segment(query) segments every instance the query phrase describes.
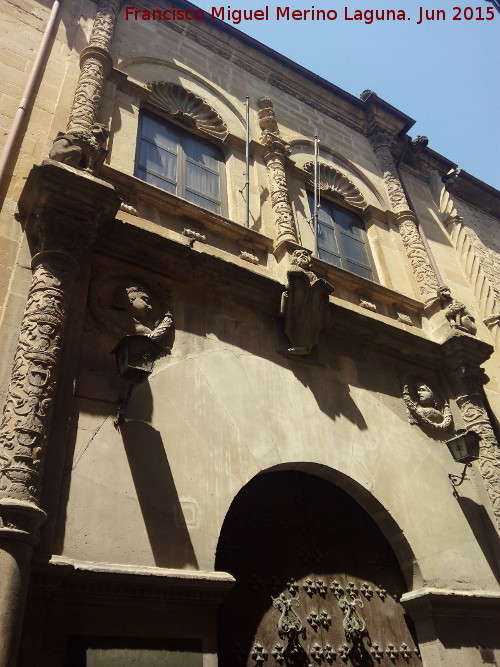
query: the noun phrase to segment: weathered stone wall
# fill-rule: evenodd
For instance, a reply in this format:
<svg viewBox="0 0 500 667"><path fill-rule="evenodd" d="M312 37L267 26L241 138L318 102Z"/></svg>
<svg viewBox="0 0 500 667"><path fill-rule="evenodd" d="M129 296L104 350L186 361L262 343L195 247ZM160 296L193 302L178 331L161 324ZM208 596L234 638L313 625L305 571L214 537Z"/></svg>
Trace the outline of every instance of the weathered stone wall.
<svg viewBox="0 0 500 667"><path fill-rule="evenodd" d="M326 334L320 340L318 365L285 356L286 343L280 321L268 312L249 307L237 300L225 301L215 282L206 293L173 283L176 331L172 355L158 361L150 381L134 390L121 431L114 429L117 397L126 390L126 383L117 380L109 351L113 341L96 329L95 320L89 319L84 337L82 364L76 388L78 425L71 469L63 486L70 488L60 511L57 541L61 555L74 559L152 566L211 570L221 526L233 497L255 474L278 467L299 467L344 485L372 513L379 502L378 519L399 555L410 586L455 587L471 590L494 587L494 579L487 561L451 492L447 473L455 467L443 442L425 436L417 425L409 425L397 371L422 372L385 355ZM478 501L473 483L463 490L472 504ZM430 382L440 382L431 370L426 372ZM457 408L453 406L456 421L461 423ZM393 521L403 532L394 534Z"/></svg>

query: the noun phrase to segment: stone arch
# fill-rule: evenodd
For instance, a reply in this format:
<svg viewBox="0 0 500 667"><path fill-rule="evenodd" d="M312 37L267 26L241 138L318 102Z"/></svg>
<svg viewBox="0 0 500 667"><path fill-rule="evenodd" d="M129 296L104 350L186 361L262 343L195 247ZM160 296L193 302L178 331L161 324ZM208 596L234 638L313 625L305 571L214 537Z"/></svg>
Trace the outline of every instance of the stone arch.
<svg viewBox="0 0 500 667"><path fill-rule="evenodd" d="M221 117L227 126L229 133L242 139L244 138L245 119L241 111L227 96L224 91L208 80L192 71L181 64L147 56L141 56L122 60L119 64L120 69L145 85L152 81L161 81L179 85L201 98Z"/></svg>
<svg viewBox="0 0 500 667"><path fill-rule="evenodd" d="M329 482L343 490L347 494L364 510L380 529L395 555L409 591L420 588L424 582L415 554L405 534L392 515L376 497L361 484L344 473L321 463L311 462L288 462L275 465L262 470L259 474L249 478L234 496L226 514L226 519L235 500L242 491L257 477L264 474L285 471L293 471L302 472L319 478ZM219 539L224 526L223 522Z"/></svg>
<svg viewBox="0 0 500 667"><path fill-rule="evenodd" d="M357 188L368 205L370 204L379 208L384 207L385 198L378 190L370 178L368 178L362 170L348 159L321 142L319 156L321 164L334 170L345 177ZM305 169L305 165L312 163L313 149L313 142L302 139L294 139L289 142L292 150L292 158L300 169Z"/></svg>
<svg viewBox="0 0 500 667"><path fill-rule="evenodd" d="M271 655L280 664L308 665L312 660L332 662L336 655L344 662L353 665L372 665L390 649L406 651L405 660L412 666L421 665L414 630L399 601L408 588L391 545L369 513L339 484L327 478L333 474L314 466L279 466L256 476L236 495L224 521L217 550L216 569L230 572L237 582L218 611L219 663L222 667L248 667ZM348 485L348 478L336 477L336 481Z"/></svg>

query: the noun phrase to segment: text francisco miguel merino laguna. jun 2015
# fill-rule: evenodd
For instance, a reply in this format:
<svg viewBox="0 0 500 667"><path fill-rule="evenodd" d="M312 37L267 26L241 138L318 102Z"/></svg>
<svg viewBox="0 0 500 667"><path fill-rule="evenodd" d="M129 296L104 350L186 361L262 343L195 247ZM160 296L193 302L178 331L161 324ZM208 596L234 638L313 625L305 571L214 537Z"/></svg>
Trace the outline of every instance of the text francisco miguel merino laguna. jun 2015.
<svg viewBox="0 0 500 667"><path fill-rule="evenodd" d="M418 24L430 22L451 20L456 21L490 21L496 17L492 6L460 6L444 9L431 8L418 6L411 10L398 8L394 9L361 9L345 6L327 9L318 9L313 6L306 9L298 9L287 6L266 6L259 8L235 8L228 6L211 7L210 11L199 9L185 9L172 6L165 9L146 10L129 6L125 6L125 19L139 21L200 21L206 18L214 20L219 19L237 25L243 21L266 21L272 19L280 21L361 21L367 24L383 21L414 21Z"/></svg>

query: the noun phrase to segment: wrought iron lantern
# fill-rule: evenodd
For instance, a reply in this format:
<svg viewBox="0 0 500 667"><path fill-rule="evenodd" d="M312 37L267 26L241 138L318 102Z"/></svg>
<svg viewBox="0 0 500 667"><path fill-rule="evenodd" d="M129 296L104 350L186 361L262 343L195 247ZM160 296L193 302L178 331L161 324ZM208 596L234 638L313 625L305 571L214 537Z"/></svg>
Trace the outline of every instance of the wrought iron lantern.
<svg viewBox="0 0 500 667"><path fill-rule="evenodd" d="M125 335L120 342L113 350L115 357L119 376L129 380L135 384L141 383L148 378L152 371L156 360L162 351L162 347L148 336L139 334Z"/></svg>
<svg viewBox="0 0 500 667"><path fill-rule="evenodd" d="M120 342L112 351L115 356L118 374L121 377L130 381L128 392L125 398L119 399L117 414L114 424L117 429L123 424L124 420L125 411L135 385L144 382L152 372L155 362L163 350L162 346L148 336L139 334L125 335Z"/></svg>
<svg viewBox="0 0 500 667"><path fill-rule="evenodd" d="M479 456L479 446L480 436L476 432L465 429L459 429L454 437L446 442L450 452L456 462L464 464L464 469L461 475L447 474L453 487L453 496L458 497L456 487L460 486L466 478L467 468L471 466L472 461L476 460Z"/></svg>

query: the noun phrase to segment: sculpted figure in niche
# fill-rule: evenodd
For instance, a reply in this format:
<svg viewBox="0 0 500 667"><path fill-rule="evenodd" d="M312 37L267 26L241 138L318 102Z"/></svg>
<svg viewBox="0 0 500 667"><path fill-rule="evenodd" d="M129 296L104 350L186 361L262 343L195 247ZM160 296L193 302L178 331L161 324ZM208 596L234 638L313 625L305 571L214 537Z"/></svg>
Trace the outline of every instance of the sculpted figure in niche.
<svg viewBox="0 0 500 667"><path fill-rule="evenodd" d="M403 396L410 418L410 423L417 423L439 431L448 431L453 423L451 411L448 402L437 399L434 392L427 383L419 379L413 385L413 392L410 391L410 387L407 383L403 387Z"/></svg>
<svg viewBox="0 0 500 667"><path fill-rule="evenodd" d="M300 355L308 355L317 343L319 334L324 324L330 294L335 290L326 280L317 277L311 269L312 261L310 252L304 249L294 250L291 260L292 268L287 273L288 282L286 290L283 294L281 305L281 314L285 321L285 332L291 344L287 351L291 354Z"/></svg>
<svg viewBox="0 0 500 667"><path fill-rule="evenodd" d="M106 309L107 320L121 337L125 334L138 334L145 335L155 340L167 350L168 348L167 342L170 336L173 324L172 314L168 311L161 320L156 320L152 314L151 298L147 288L138 283L119 283L113 293L112 305Z"/></svg>
<svg viewBox="0 0 500 667"><path fill-rule="evenodd" d="M105 144L109 134L107 128L103 125L99 123L94 123L88 131L75 131L57 136L49 153L49 158L75 168L84 170L97 175L106 155Z"/></svg>
<svg viewBox="0 0 500 667"><path fill-rule="evenodd" d="M441 305L445 312L446 318L452 329L456 329L462 331L471 335L475 335L477 330L474 317L464 304L454 299L451 295L450 287L443 286L439 288L438 295L440 299Z"/></svg>

